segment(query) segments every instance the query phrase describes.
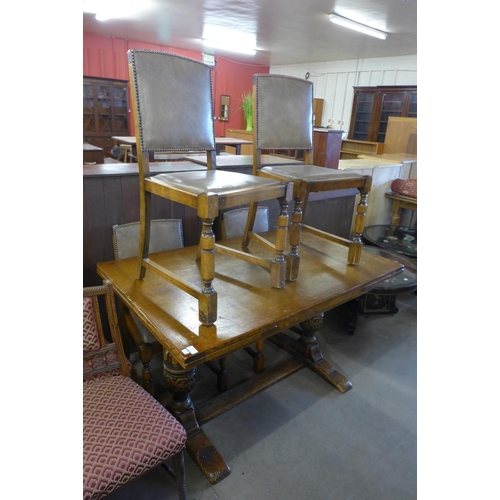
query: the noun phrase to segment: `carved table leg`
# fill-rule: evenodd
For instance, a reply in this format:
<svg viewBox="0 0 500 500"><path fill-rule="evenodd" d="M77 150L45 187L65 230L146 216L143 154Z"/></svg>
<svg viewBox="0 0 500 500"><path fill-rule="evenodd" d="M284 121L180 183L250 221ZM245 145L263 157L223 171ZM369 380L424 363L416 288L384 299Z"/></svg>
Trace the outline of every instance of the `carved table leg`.
<svg viewBox="0 0 500 500"><path fill-rule="evenodd" d="M271 341L283 348L291 354L297 356L304 361L307 366L344 394L352 388L352 383L331 363L324 358L316 338L315 333L323 324L323 313L301 323L299 328L291 328L302 336L296 341L281 333L270 338Z"/></svg>
<svg viewBox="0 0 500 500"><path fill-rule="evenodd" d="M167 409L176 417L186 430L187 434L187 441L186 445L187 451L211 484L216 484L229 475L231 471L229 467L208 438L201 429L196 418L194 406L189 394L193 387L196 379L196 367L191 369L185 369L175 362L170 354L164 351L164 380L171 397L170 401L166 402Z"/></svg>

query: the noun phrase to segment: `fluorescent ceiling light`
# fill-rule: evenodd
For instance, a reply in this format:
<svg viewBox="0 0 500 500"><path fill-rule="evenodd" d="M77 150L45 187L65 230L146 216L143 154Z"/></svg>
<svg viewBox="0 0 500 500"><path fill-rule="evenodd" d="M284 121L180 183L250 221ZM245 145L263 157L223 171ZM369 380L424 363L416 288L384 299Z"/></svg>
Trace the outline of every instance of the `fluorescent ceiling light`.
<svg viewBox="0 0 500 500"><path fill-rule="evenodd" d="M256 34L233 28L228 28L218 25L208 24L204 26L202 42L208 47L250 55L255 55L257 51L256 48Z"/></svg>
<svg viewBox="0 0 500 500"><path fill-rule="evenodd" d="M368 35L384 40L387 38L387 33L381 31L340 16L334 14L330 14L329 20L333 23L341 26L349 28Z"/></svg>
<svg viewBox="0 0 500 500"><path fill-rule="evenodd" d="M103 21L113 18L119 18L130 17L132 16L141 10L149 6L149 0L83 0L83 11L89 13L96 13L96 20Z"/></svg>
<svg viewBox="0 0 500 500"><path fill-rule="evenodd" d="M233 52L250 55L255 55L257 50L227 44L222 42L219 42L211 40L203 39L202 41L205 46L209 47L223 50Z"/></svg>

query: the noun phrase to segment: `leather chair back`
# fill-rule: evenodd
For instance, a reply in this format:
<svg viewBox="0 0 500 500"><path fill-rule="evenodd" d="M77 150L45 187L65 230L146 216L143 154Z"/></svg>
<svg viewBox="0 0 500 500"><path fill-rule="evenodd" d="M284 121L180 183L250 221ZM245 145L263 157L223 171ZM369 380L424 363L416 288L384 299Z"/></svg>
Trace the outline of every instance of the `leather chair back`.
<svg viewBox="0 0 500 500"><path fill-rule="evenodd" d="M151 221L151 227L149 253L156 253L184 247L183 239L182 224L182 219L156 219ZM123 259L137 256L140 226L139 222L133 222L120 225L113 225L113 247L115 259Z"/></svg>
<svg viewBox="0 0 500 500"><path fill-rule="evenodd" d="M142 152L181 151L215 151L215 135L214 131L211 68L201 62L178 55L156 51L140 50L128 50L128 59L132 77L131 85L137 104L139 136L137 146Z"/></svg>
<svg viewBox="0 0 500 500"><path fill-rule="evenodd" d="M254 118L256 149L305 149L309 150L313 149L313 85L310 81L284 75L266 74L258 74L253 76L253 83L256 114Z"/></svg>

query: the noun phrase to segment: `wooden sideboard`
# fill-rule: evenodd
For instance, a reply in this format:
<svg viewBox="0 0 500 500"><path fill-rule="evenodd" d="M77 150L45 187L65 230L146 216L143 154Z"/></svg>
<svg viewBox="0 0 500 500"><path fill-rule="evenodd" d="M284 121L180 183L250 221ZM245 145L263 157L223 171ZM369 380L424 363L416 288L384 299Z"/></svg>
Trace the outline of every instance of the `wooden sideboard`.
<svg viewBox="0 0 500 500"><path fill-rule="evenodd" d="M226 137L230 137L234 138L247 140L253 142L253 132L240 129L226 129ZM241 147L241 155L253 155L253 144L243 144ZM229 153L236 154L236 148L231 146L225 146L225 151Z"/></svg>

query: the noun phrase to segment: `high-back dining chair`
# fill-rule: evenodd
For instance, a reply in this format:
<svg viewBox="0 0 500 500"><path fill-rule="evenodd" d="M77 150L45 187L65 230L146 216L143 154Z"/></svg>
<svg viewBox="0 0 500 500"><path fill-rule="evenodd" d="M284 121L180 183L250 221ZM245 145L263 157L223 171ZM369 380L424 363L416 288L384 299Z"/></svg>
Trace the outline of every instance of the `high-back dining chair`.
<svg viewBox="0 0 500 500"><path fill-rule="evenodd" d="M152 376L152 362L154 356L163 352L162 346L140 321L134 313L122 305L124 323L135 345L142 364L142 386L152 395L156 395ZM182 219L156 219L151 221L150 246L149 244L150 253L162 252L184 247ZM140 222L132 222L113 226L113 247L115 260L137 256L137 247L139 239ZM217 385L220 392L227 390L229 382L227 367L227 356L219 359L218 366L213 362L205 363L217 376Z"/></svg>
<svg viewBox="0 0 500 500"><path fill-rule="evenodd" d="M249 211L249 207L244 207L231 210L222 213L222 222L221 226L222 232L222 238L225 239L240 237L244 234ZM249 347L243 348L253 359L253 370L257 373L263 372L265 368L265 359L263 351L264 345L264 340L258 340L255 345L255 349ZM269 217L269 210L267 206L258 206L256 213L253 230L257 233L264 233L270 230Z"/></svg>
<svg viewBox="0 0 500 500"><path fill-rule="evenodd" d="M186 500L186 488L183 450L187 439L185 429L161 404L130 378L119 329L111 281L105 281L102 286L83 288L83 500L98 500L161 464L175 480L179 499ZM112 342L105 341L98 299L104 296ZM167 462L170 458L174 464L172 469Z"/></svg>
<svg viewBox="0 0 500 500"><path fill-rule="evenodd" d="M132 146L133 145L127 144L120 144L118 157L116 159L121 162L126 163L131 162Z"/></svg>
<svg viewBox="0 0 500 500"><path fill-rule="evenodd" d="M152 376L152 367L151 363L155 355L163 351L162 346L138 319L132 311L122 306L124 323L135 345L142 364L142 380L143 386L150 394L154 396L154 386ZM157 219L151 221L150 248L151 253L161 252L184 247L182 219ZM112 240L115 260L136 257L139 237L140 222L132 222L112 226Z"/></svg>
<svg viewBox="0 0 500 500"><path fill-rule="evenodd" d="M215 250L270 269L272 287L281 288L285 283L286 263L284 257L288 226L288 204L291 198L289 183L272 179L266 179L251 175L216 170L216 150L213 119L211 76L211 68L203 63L179 55L145 50L130 50L128 54L131 89L139 169L140 193L140 229L138 259L138 278L143 279L148 268L198 300L199 321L208 326L217 320L217 293L212 285L215 275ZM149 248L151 209L151 198L152 194L195 208L202 223L202 230L199 244L200 274L202 286L189 283L153 261L149 256ZM266 259L215 243L213 224L221 209L230 208L270 199L279 199L281 210L277 220L278 235L275 245L269 248L274 254L273 258ZM202 151L207 153L207 170L175 173L165 173L150 177L149 162L149 152Z"/></svg>
<svg viewBox="0 0 500 500"><path fill-rule="evenodd" d="M253 84L252 88L254 120L253 149L254 149L253 174L262 177L293 182L294 209L292 215L289 236L290 249L287 256L287 280L297 280L300 260L298 252L301 230L306 230L348 247L348 262L353 265L359 262L362 249L362 235L367 204L367 196L371 188L372 177L312 165L313 151L313 84L309 81L289 76L270 74L258 74L253 76ZM357 188L361 195L357 210L353 232L353 238L349 240L302 224L303 217L307 207L309 193L344 189ZM305 165L276 165L261 167L261 151L273 149L303 150ZM248 245L253 236L251 232L253 226L257 204L253 202L250 206L249 215L243 241L243 249Z"/></svg>

